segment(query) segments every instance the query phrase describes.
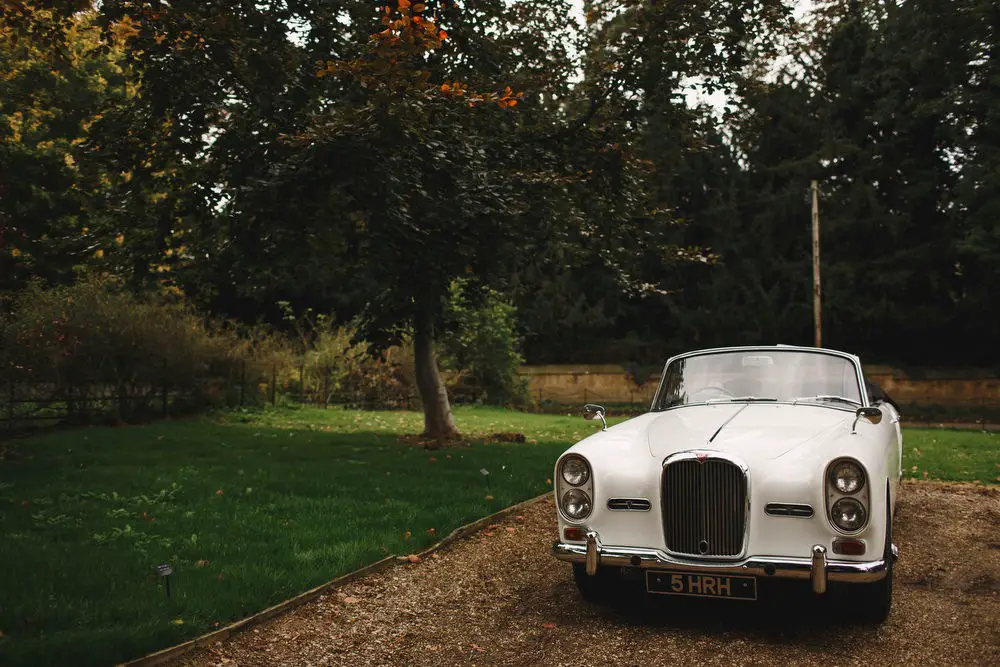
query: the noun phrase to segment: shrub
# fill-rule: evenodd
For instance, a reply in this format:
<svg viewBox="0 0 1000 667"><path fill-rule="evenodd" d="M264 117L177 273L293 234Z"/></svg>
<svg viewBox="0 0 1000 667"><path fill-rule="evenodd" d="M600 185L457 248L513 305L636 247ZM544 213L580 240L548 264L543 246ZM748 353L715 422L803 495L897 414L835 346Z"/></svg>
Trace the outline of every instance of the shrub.
<svg viewBox="0 0 1000 667"><path fill-rule="evenodd" d="M520 341L516 332L516 309L497 292L487 288L478 288L467 281L455 281L451 287L445 311L447 331L442 341L441 363L444 369L457 374L450 389L456 401L471 400L484 403L521 405L528 401L527 383L516 374L523 360L518 351Z"/></svg>
<svg viewBox="0 0 1000 667"><path fill-rule="evenodd" d="M89 277L71 286L48 287L34 282L14 297L12 310L4 316L0 331L0 370L10 381L51 385L50 400L64 399L72 416L75 404L110 401L109 394L117 397L114 411L119 417L134 416L150 411L157 396L162 397L165 389L200 408L205 403L222 403L225 399L219 378L232 377L233 362L242 358L252 363L259 359L263 346L239 337L234 327L214 325L178 299L164 295L136 296L113 277Z"/></svg>
<svg viewBox="0 0 1000 667"><path fill-rule="evenodd" d="M338 324L332 315L314 315L310 309L296 316L287 302L279 302L285 313L285 318L291 325L297 335L300 351L298 375L299 394L315 402L383 406L403 403L410 392L410 383L404 367L394 362L393 349L381 355L373 353L368 343L359 338L357 327L352 324Z"/></svg>

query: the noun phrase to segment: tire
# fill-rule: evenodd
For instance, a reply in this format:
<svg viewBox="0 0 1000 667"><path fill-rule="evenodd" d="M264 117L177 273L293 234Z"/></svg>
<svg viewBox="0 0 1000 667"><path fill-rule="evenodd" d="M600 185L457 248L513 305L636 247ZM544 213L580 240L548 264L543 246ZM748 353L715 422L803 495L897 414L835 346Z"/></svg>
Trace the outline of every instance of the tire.
<svg viewBox="0 0 1000 667"><path fill-rule="evenodd" d="M614 582L618 573L616 568L599 567L597 573L593 576L587 575L585 564L573 563L574 581L582 597L586 602L594 604L603 604L611 601L615 591Z"/></svg>
<svg viewBox="0 0 1000 667"><path fill-rule="evenodd" d="M887 620L891 610L893 583L893 571L894 567L892 549L892 515L887 509L886 526L886 536L883 556L887 564L885 578L870 584L860 584L853 586L851 594L853 613L857 615L862 623L869 625L880 625ZM887 508L889 498L887 492Z"/></svg>

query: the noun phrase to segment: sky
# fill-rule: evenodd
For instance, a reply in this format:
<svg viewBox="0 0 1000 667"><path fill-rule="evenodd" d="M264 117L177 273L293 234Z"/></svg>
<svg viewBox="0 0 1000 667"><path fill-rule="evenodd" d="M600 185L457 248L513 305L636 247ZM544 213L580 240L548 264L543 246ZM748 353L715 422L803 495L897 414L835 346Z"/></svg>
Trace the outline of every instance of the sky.
<svg viewBox="0 0 1000 667"><path fill-rule="evenodd" d="M726 103L727 97L726 93L720 91L710 95L696 89L692 89L687 95L687 100L690 105L702 104L706 103L718 111L721 112ZM802 19L812 8L814 4L814 0L794 0L794 15L797 20ZM583 23L583 6L584 0L572 0L573 11L582 26Z"/></svg>

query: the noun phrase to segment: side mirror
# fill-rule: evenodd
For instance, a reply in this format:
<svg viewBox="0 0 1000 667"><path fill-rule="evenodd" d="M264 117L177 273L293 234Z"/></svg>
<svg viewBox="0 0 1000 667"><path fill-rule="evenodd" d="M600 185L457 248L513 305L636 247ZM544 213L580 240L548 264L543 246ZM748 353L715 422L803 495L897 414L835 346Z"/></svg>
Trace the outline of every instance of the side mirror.
<svg viewBox="0 0 1000 667"><path fill-rule="evenodd" d="M856 417L852 425L852 434L856 433L856 426L859 420L863 419L869 423L876 425L880 423L883 417L881 410L877 407L859 407L856 412Z"/></svg>
<svg viewBox="0 0 1000 667"><path fill-rule="evenodd" d="M584 407L583 415L586 420L601 420L603 424L603 430L607 430L607 425L605 417L606 412L604 407L596 404L586 404Z"/></svg>

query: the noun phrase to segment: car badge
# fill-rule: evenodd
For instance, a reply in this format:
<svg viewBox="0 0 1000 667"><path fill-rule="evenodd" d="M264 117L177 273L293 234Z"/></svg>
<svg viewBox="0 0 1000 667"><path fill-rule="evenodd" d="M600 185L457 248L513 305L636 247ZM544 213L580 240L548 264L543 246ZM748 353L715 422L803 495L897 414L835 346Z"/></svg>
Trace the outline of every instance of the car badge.
<svg viewBox="0 0 1000 667"><path fill-rule="evenodd" d="M708 457L708 453L702 452L695 452L696 458L699 463L704 462Z"/></svg>

